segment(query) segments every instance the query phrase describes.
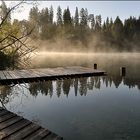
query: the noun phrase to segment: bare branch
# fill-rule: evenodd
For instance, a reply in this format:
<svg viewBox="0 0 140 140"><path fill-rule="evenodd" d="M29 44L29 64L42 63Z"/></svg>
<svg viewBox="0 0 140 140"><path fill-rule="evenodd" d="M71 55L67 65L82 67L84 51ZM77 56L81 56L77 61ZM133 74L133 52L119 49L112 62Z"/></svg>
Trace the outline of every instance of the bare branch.
<svg viewBox="0 0 140 140"><path fill-rule="evenodd" d="M4 18L3 18L1 23L0 24L0 29L1 27L4 23L8 17L11 12L20 5L24 3L25 0L23 0L11 8L9 9Z"/></svg>

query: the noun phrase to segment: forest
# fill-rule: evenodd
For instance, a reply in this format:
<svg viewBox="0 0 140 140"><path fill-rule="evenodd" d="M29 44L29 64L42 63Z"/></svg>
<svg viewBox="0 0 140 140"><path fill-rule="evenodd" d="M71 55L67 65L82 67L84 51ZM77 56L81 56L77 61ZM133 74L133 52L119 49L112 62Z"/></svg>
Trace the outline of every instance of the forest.
<svg viewBox="0 0 140 140"><path fill-rule="evenodd" d="M11 16L16 8L23 4L24 1L19 2L19 3L11 8L7 7L4 1L2 0L0 15L1 20L0 25L0 58L1 62L0 69L12 68L16 68L20 66L26 66L27 60L30 59L30 53L37 49L39 50L44 49L47 51L52 51L50 50L69 52L67 51L94 52L140 52L140 18L131 17L122 21L118 15L114 21L112 18L107 17L105 21L102 21L102 15L94 15L94 13L88 13L88 9L84 8L79 9L76 6L74 15L73 17L70 10L68 6L63 10L59 5L55 16L53 6L44 8L40 10L37 6L33 6L29 11L28 20L21 20L15 19L11 20ZM32 40L35 43L31 43Z"/></svg>
<svg viewBox="0 0 140 140"><path fill-rule="evenodd" d="M105 51L105 52L112 51L117 51L121 52L126 51L139 51L140 49L139 44L140 46L139 38L140 40L140 16L139 18L133 17L128 18L123 21L117 16L115 20L113 22L112 18L107 17L105 21L102 21L102 19L101 15L94 15L94 13L88 13L88 9L85 8L79 9L76 7L74 16L73 17L68 6L66 9L62 10L60 6L58 6L56 15L54 15L54 11L52 6L49 8L47 7L41 10L39 10L37 6L30 9L28 21L22 21L21 24L25 23L29 26L34 27L34 30L32 34L31 33L31 38L35 40L37 39L54 41L55 42L64 40L70 43L70 45L65 44L64 42L63 49L64 51L76 49L76 47L80 46L80 50L85 52L86 51L92 51L96 52ZM62 49L58 44L59 49L62 50ZM54 21L54 17L56 17L56 21Z"/></svg>

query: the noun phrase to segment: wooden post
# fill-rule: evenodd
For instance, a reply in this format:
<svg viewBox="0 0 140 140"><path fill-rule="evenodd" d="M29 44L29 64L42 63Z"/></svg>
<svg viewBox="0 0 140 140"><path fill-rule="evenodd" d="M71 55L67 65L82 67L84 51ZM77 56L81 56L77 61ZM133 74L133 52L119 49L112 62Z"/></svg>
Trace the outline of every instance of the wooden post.
<svg viewBox="0 0 140 140"><path fill-rule="evenodd" d="M97 69L97 64L95 62L94 67L94 69Z"/></svg>
<svg viewBox="0 0 140 140"><path fill-rule="evenodd" d="M121 67L120 70L120 76L125 76L126 74L126 68L125 67Z"/></svg>

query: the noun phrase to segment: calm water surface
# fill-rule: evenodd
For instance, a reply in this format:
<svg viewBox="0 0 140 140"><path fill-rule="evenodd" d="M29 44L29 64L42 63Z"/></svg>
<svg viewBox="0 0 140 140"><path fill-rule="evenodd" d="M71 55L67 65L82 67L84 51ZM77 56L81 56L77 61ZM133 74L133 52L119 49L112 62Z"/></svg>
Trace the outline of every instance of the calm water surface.
<svg viewBox="0 0 140 140"><path fill-rule="evenodd" d="M26 83L18 85L14 85L0 86L0 105L7 108L7 109L25 117L26 118L35 122L39 124L64 137L65 140L140 140L140 76L139 72L140 68L140 54L92 54L88 55L82 54L55 54L41 55L34 59L35 64L33 64L33 67L46 67L69 66L77 65L86 66L92 67L94 63L98 63L98 67L107 71L108 76L79 78L67 79L63 79L55 81L51 81L30 83ZM119 68L124 65L127 69L126 77L120 77Z"/></svg>

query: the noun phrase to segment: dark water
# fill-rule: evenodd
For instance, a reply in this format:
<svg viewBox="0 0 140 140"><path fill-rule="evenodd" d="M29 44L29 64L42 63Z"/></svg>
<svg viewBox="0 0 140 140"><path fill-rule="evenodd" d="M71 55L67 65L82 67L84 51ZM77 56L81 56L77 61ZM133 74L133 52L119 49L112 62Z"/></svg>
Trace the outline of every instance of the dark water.
<svg viewBox="0 0 140 140"><path fill-rule="evenodd" d="M46 67L69 66L76 65L87 66L91 67L94 63L98 63L98 67L107 71L108 76L79 78L67 79L63 79L56 81L50 81L34 83L26 83L18 85L0 86L0 101L1 105L12 111L21 115L28 119L33 121L64 137L65 140L140 140L140 76L139 72L140 68L140 54L102 54L82 55L72 54L66 55L50 54L46 56L41 55L36 60L34 57L34 67ZM126 76L121 78L120 73L120 66L125 66L127 70Z"/></svg>

